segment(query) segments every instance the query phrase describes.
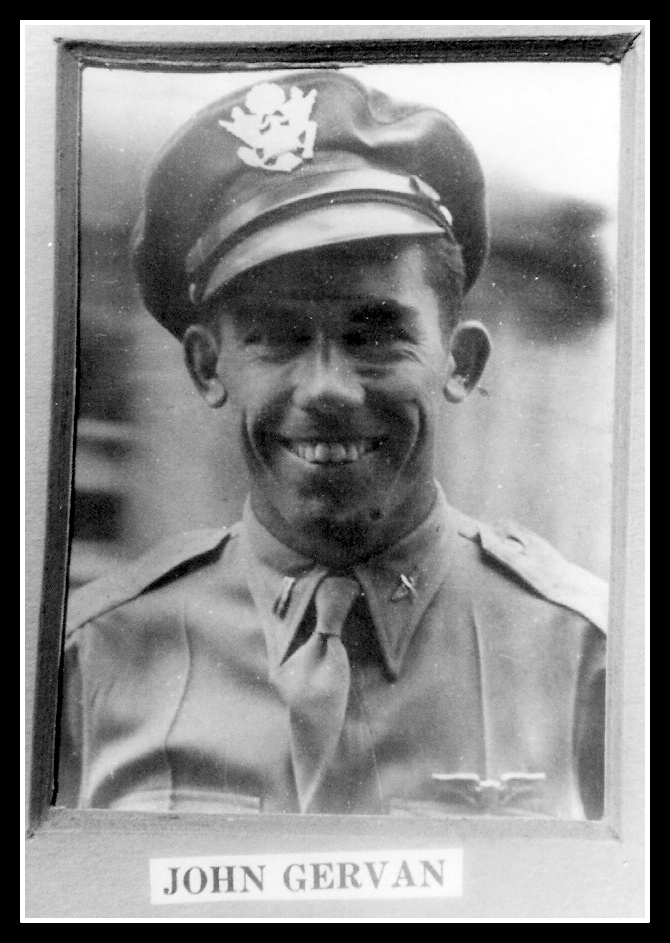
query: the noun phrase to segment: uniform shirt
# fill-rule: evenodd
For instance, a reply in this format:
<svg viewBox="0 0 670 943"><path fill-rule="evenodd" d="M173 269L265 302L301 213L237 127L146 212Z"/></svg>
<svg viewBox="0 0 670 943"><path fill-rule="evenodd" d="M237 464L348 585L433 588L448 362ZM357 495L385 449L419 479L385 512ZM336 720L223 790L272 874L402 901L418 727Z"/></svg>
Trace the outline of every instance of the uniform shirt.
<svg viewBox="0 0 670 943"><path fill-rule="evenodd" d="M346 724L363 726L372 750L339 754L330 812L540 815L571 818L599 815L602 798L604 702L604 607L601 581L568 563L538 537L516 529L492 530L451 509L440 491L433 511L420 527L389 550L351 568L364 593L347 620L343 636L352 669ZM229 530L198 532L165 544L117 576L83 588L70 605L67 649L78 667L80 685L74 725L82 767L80 806L161 811L299 811L291 757L289 716L273 680L276 670L314 627L314 591L327 570L280 543L260 524L247 504L241 522Z"/></svg>

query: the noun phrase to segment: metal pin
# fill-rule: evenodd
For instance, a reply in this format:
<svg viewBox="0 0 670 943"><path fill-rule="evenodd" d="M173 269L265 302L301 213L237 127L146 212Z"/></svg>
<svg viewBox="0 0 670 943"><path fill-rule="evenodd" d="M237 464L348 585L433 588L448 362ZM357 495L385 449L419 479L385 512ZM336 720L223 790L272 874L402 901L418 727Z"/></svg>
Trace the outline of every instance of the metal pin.
<svg viewBox="0 0 670 943"><path fill-rule="evenodd" d="M418 594L414 584L415 577L408 577L404 574L400 574L400 579L401 583L405 586L413 598L416 598Z"/></svg>
<svg viewBox="0 0 670 943"><path fill-rule="evenodd" d="M283 581L281 594L276 601L274 607L274 613L280 618L284 618L289 608L292 590L296 582L296 579L292 577L285 577Z"/></svg>
<svg viewBox="0 0 670 943"><path fill-rule="evenodd" d="M399 579L399 584L392 594L390 598L391 601L396 602L411 596L413 602L417 598L418 594L415 586L416 574L409 577L404 574L400 574Z"/></svg>

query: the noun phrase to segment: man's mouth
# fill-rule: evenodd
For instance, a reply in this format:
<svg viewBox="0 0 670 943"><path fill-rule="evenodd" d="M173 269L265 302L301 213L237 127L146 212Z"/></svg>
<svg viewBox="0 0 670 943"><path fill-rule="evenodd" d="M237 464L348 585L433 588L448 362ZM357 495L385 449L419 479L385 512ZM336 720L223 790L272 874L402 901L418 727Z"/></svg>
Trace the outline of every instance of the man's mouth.
<svg viewBox="0 0 670 943"><path fill-rule="evenodd" d="M380 438L362 438L357 440L327 441L305 440L282 440L283 446L292 453L310 464L344 464L356 462L368 454L378 449L384 440Z"/></svg>

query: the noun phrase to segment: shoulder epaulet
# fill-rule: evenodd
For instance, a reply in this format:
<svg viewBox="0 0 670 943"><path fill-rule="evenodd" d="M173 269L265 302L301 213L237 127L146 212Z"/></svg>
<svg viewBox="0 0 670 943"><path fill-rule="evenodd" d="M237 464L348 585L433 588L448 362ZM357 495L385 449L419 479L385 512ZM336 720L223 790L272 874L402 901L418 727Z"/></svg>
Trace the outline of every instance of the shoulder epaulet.
<svg viewBox="0 0 670 943"><path fill-rule="evenodd" d="M158 580L190 561L213 551L226 540L230 532L228 528L198 530L168 538L137 560L122 566L112 574L93 581L74 593L68 605L66 636L70 635L87 622L136 597Z"/></svg>
<svg viewBox="0 0 670 943"><path fill-rule="evenodd" d="M484 552L509 569L540 595L551 601L581 614L603 632L607 630L608 602L608 588L606 583L586 570L568 561L550 544L539 536L512 523L499 522L494 525L476 523L477 535ZM476 536L471 532L463 535L472 537Z"/></svg>

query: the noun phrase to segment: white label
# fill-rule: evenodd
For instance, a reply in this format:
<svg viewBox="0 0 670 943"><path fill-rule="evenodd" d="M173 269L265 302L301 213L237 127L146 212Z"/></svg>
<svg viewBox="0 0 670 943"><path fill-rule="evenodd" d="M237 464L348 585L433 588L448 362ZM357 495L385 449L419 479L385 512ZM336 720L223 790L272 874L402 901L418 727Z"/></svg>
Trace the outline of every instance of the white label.
<svg viewBox="0 0 670 943"><path fill-rule="evenodd" d="M455 897L462 896L463 851L459 848L412 851L329 852L302 854L219 856L150 859L151 903L158 905L174 903L213 902L236 900L333 900Z"/></svg>

